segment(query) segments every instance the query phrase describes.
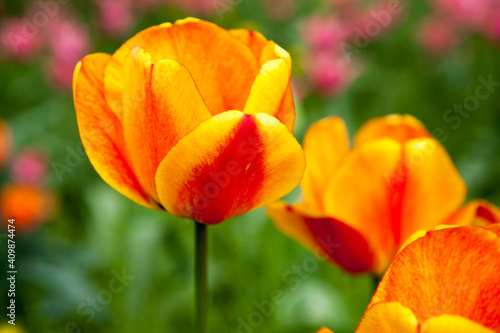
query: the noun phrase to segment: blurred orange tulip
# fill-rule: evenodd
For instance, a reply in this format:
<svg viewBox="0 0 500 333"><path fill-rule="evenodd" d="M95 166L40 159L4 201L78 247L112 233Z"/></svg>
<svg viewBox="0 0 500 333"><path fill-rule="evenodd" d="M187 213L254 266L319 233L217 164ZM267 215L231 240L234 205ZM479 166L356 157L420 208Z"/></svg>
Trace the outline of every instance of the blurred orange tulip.
<svg viewBox="0 0 500 333"><path fill-rule="evenodd" d="M320 121L312 125L304 140L304 149L308 163L301 185L304 196L303 202L291 206L282 201L268 205L268 214L274 221L277 227L323 257L328 258L349 272L354 273L368 272L379 274L383 272L406 239L417 230L429 230L440 224L486 224L500 221L500 214L497 208L483 201L473 201L458 211L466 196L466 186L442 145L434 139L418 120L408 115L392 115L371 120L358 131L351 151L348 135L342 119L334 117Z"/></svg>
<svg viewBox="0 0 500 333"><path fill-rule="evenodd" d="M6 161L10 153L11 145L11 132L7 124L1 119L0 120L0 166L2 166Z"/></svg>
<svg viewBox="0 0 500 333"><path fill-rule="evenodd" d="M5 185L0 191L0 214L5 225L8 219L15 219L15 227L16 233L21 232L28 232L32 230L47 219L54 211L55 207L55 199L52 193L38 185L26 184Z"/></svg>
<svg viewBox="0 0 500 333"><path fill-rule="evenodd" d="M286 51L256 32L245 30L225 30L209 22L188 18L172 24L168 23L146 29L127 41L112 55L98 53L87 56L77 66L74 77L74 98L80 135L89 159L100 176L112 187L135 202L154 209L165 209L173 215L192 219L207 224L214 224L271 202L288 193L300 182L305 166L305 160L302 149L291 133L295 119L295 110L290 85L291 58Z"/></svg>
<svg viewBox="0 0 500 333"><path fill-rule="evenodd" d="M496 224L488 227L467 226L439 228L435 230L418 232L409 239L389 267L372 299L364 316L355 332L360 333L388 332L425 333L489 333L500 332L500 247L500 225ZM324 328L317 333L327 333L332 332Z"/></svg>

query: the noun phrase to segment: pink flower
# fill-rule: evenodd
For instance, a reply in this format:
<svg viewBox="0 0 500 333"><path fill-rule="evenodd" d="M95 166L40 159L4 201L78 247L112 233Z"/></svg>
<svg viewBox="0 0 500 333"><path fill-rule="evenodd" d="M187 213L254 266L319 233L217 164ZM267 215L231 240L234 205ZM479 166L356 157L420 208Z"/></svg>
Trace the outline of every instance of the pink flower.
<svg viewBox="0 0 500 333"><path fill-rule="evenodd" d="M452 23L446 20L438 18L429 18L421 24L418 35L419 42L428 53L435 56L440 56L450 52L458 46L459 42L459 38Z"/></svg>
<svg viewBox="0 0 500 333"><path fill-rule="evenodd" d="M135 23L135 18L132 12L132 4L130 0L95 0L99 10L99 24L105 32L114 37L119 37L129 32Z"/></svg>
<svg viewBox="0 0 500 333"><path fill-rule="evenodd" d="M28 183L34 184L43 182L47 175L47 159L45 155L39 151L32 149L28 148L21 152L14 160L11 167L12 178L14 182L23 184Z"/></svg>
<svg viewBox="0 0 500 333"><path fill-rule="evenodd" d="M90 38L87 29L81 24L73 18L59 18L54 19L48 29L47 34L51 57L48 66L48 72L50 77L56 85L62 86L71 89L74 69L76 65L83 56L90 52Z"/></svg>
<svg viewBox="0 0 500 333"><path fill-rule="evenodd" d="M301 34L306 43L311 47L315 49L324 49L322 50L338 47L344 39L346 34L342 24L334 17L329 17L313 16L306 21L301 30Z"/></svg>
<svg viewBox="0 0 500 333"><path fill-rule="evenodd" d="M497 0L435 0L434 4L438 11L450 17L459 23L461 23L473 28L481 27L486 22L487 22L492 9L495 7Z"/></svg>
<svg viewBox="0 0 500 333"><path fill-rule="evenodd" d="M14 18L10 19L7 19L0 29L0 43L2 52L6 57L21 59L21 60L29 58L35 54L40 48L42 44L40 38L37 38L30 33L27 28L24 20L20 18Z"/></svg>
<svg viewBox="0 0 500 333"><path fill-rule="evenodd" d="M352 80L354 77L351 67L346 59L341 55L328 52L319 52L311 55L306 66L308 70L308 75L314 87L321 93L325 95L336 95L343 91Z"/></svg>

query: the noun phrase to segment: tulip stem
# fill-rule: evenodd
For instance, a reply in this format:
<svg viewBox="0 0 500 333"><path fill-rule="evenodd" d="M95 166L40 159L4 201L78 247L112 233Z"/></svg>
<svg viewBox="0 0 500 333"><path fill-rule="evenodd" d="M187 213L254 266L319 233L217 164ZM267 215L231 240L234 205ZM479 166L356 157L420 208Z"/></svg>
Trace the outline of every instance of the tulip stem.
<svg viewBox="0 0 500 333"><path fill-rule="evenodd" d="M208 294L207 267L207 225L195 221L195 287L196 309L196 333L207 333L208 303L209 299Z"/></svg>

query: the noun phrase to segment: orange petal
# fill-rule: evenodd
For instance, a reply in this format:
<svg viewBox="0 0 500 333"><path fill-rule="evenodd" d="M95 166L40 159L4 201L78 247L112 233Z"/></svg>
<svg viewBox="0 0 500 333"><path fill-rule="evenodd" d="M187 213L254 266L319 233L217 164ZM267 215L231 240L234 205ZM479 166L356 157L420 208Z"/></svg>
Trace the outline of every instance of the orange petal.
<svg viewBox="0 0 500 333"><path fill-rule="evenodd" d="M391 302L389 303L381 303L375 304L369 307L355 332L358 333L373 333L377 332L390 333L419 333L417 319L411 310L396 302Z"/></svg>
<svg viewBox="0 0 500 333"><path fill-rule="evenodd" d="M321 248L317 243L314 237L308 227L305 220L306 216L303 212L307 210L302 204L292 205L288 205L282 201L275 202L267 206L266 211L270 219L272 219L276 227L282 232L288 236L296 240L313 252L321 250Z"/></svg>
<svg viewBox="0 0 500 333"><path fill-rule="evenodd" d="M74 100L80 136L90 161L101 178L116 190L135 202L151 208L157 208L156 204L152 203L138 181L129 163L124 142L122 125L116 116L107 105L104 97L103 84L104 69L110 58L109 55L100 53L87 56L78 64L75 70L74 89Z"/></svg>
<svg viewBox="0 0 500 333"><path fill-rule="evenodd" d="M423 124L417 119L410 115L401 115L396 114L372 119L364 124L356 134L354 142L357 147L368 142L382 138L391 138L401 143L402 143L415 138L428 137L432 137Z"/></svg>
<svg viewBox="0 0 500 333"><path fill-rule="evenodd" d="M184 19L173 24L165 24L153 27L142 31L122 45L113 55L112 59L106 69L105 85L107 102L120 117L122 113L121 97L123 90L123 69L131 49L136 46L140 46L147 52L151 54L152 63L167 59L174 60L185 66L192 75L201 94L212 114L217 114L224 111L233 109L242 110L248 97L252 83L259 71L259 67L257 61L249 48L227 31L210 22L192 19Z"/></svg>
<svg viewBox="0 0 500 333"><path fill-rule="evenodd" d="M390 231L392 215L389 203L391 191L388 185L389 176L396 170L403 149L399 143L391 139L381 139L355 148L347 157L331 180L324 197L324 205L326 214L346 223L364 235L377 254L378 272L382 271L392 258L396 251L393 236Z"/></svg>
<svg viewBox="0 0 500 333"><path fill-rule="evenodd" d="M322 328L318 331L316 332L319 333L335 333L329 329L325 327L324 327Z"/></svg>
<svg viewBox="0 0 500 333"><path fill-rule="evenodd" d="M468 319L459 316L451 315L442 315L437 317L432 318L427 321L421 326L420 333L487 333L495 333L495 331L489 329L483 326Z"/></svg>
<svg viewBox="0 0 500 333"><path fill-rule="evenodd" d="M203 101L189 72L184 66L173 60L163 60L152 66L150 55L141 48L136 46L132 51L125 68L123 101L124 109L123 125L125 138L131 161L138 179L149 195L158 201L155 182L155 176L158 166L171 148L183 137L203 121L208 119L212 116Z"/></svg>
<svg viewBox="0 0 500 333"><path fill-rule="evenodd" d="M244 29L233 29L228 31L238 39L244 44L249 47L253 54L256 60L260 60L261 55L264 48L269 41L261 34L255 31ZM264 63L259 63L260 67Z"/></svg>
<svg viewBox="0 0 500 333"><path fill-rule="evenodd" d="M467 189L465 183L442 145L432 138L411 139L405 143L402 163L390 182L393 188L401 187L401 194L396 194L403 199L393 198L401 203L393 206L396 215L393 220L393 230L398 246L417 230L427 230L445 222L448 216L458 209L465 199Z"/></svg>
<svg viewBox="0 0 500 333"><path fill-rule="evenodd" d="M55 200L52 193L36 185L7 185L2 188L0 192L0 215L5 225L8 219L15 219L14 225L16 232L26 232L31 230L50 216L54 209L55 204Z"/></svg>
<svg viewBox="0 0 500 333"><path fill-rule="evenodd" d="M9 128L6 123L2 120L0 118L0 166L2 166L6 161L10 153L11 145L11 132Z"/></svg>
<svg viewBox="0 0 500 333"><path fill-rule="evenodd" d="M494 205L484 200L473 200L464 206L452 215L445 224L458 225L487 225L493 223L500 223L500 209Z"/></svg>
<svg viewBox="0 0 500 333"><path fill-rule="evenodd" d="M404 248L396 257L385 274L370 304L382 302L398 302L412 311L422 324L429 319L444 314L461 316L495 330L500 328L500 282L498 278L500 271L500 239L497 233L500 229L493 231L488 228L468 226L429 231L425 236L414 241ZM492 225L493 229L499 225Z"/></svg>
<svg viewBox="0 0 500 333"><path fill-rule="evenodd" d="M306 133L303 146L307 161L307 165L301 185L305 200L306 205L312 209L322 212L324 211L323 202L323 197L330 182L329 181L336 173L339 167L346 157L349 152L349 137L343 120L339 117L330 117L314 123Z"/></svg>
<svg viewBox="0 0 500 333"><path fill-rule="evenodd" d="M213 117L201 124L172 148L160 165L156 177L157 190L162 204L174 215L194 219L202 223L211 224L219 223L228 218L239 215L278 199L292 190L300 182L305 166L305 159L301 148L295 139L277 119L266 114L249 115L238 111L229 111Z"/></svg>

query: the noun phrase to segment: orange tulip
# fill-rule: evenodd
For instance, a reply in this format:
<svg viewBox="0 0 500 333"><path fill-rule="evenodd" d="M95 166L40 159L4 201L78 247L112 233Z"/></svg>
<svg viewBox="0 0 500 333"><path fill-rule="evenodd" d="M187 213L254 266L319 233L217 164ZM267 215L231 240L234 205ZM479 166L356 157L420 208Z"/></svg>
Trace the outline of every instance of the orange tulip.
<svg viewBox="0 0 500 333"><path fill-rule="evenodd" d="M500 247L500 225L496 224L488 227L467 226L442 228L435 230L418 232L410 238L388 268L355 333L394 332L419 333L489 333L500 332ZM326 330L317 332L326 333L332 331Z"/></svg>
<svg viewBox="0 0 500 333"><path fill-rule="evenodd" d="M442 145L434 139L418 120L408 115L393 115L371 120L358 131L354 141L354 148L350 149L349 139L343 121L336 116L314 123L304 138L304 149L308 163L301 185L304 197L303 202L291 205L281 202L268 205L268 214L274 221L277 227L318 254L329 259L349 272L355 273L368 272L379 274L385 270L399 248L412 233L422 229L429 230L440 224L457 224L488 223L500 221L500 214L494 206L482 201L475 201L458 210L466 195L466 186Z"/></svg>
<svg viewBox="0 0 500 333"><path fill-rule="evenodd" d="M29 232L45 221L54 212L55 206L55 199L52 193L45 189L39 186L30 184L15 184L4 186L0 191L0 216L6 226L8 219L16 219L14 224L16 233L21 232Z"/></svg>
<svg viewBox="0 0 500 333"><path fill-rule="evenodd" d="M1 119L0 120L0 166L2 166L6 161L9 155L11 146L11 133L9 128L5 122Z"/></svg>
<svg viewBox="0 0 500 333"><path fill-rule="evenodd" d="M172 24L168 23L146 29L127 41L112 55L100 53L87 56L77 66L74 77L74 98L80 135L89 159L100 176L112 187L135 202L154 209L165 209L173 215L192 219L207 224L214 224L271 202L291 191L300 182L305 166L303 151L291 133L296 117L289 83L291 67L290 55L277 45L256 32L245 30L225 30L209 22L188 18Z"/></svg>

